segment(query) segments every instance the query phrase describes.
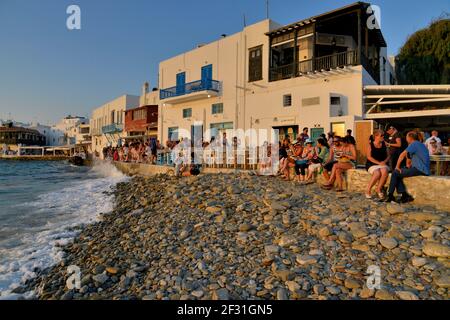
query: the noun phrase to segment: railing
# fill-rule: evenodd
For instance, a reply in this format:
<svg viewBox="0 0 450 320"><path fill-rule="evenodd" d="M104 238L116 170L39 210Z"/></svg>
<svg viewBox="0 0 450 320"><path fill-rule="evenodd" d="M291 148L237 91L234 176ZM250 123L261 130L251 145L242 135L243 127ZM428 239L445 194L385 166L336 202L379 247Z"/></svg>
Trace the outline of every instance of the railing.
<svg viewBox="0 0 450 320"><path fill-rule="evenodd" d="M160 89L160 100L184 95L192 93L197 92L208 90L219 92L220 88L220 84L219 81L213 80L200 80L196 81L177 86L165 89Z"/></svg>
<svg viewBox="0 0 450 320"><path fill-rule="evenodd" d="M285 66L274 67L270 68L270 81L274 81L286 79L293 77L294 74L296 74L295 67L295 63L291 63L293 64L283 65Z"/></svg>
<svg viewBox="0 0 450 320"><path fill-rule="evenodd" d="M270 81L275 81L299 76L305 74L309 72L317 71L328 70L351 65L358 65L358 58L357 51L347 51L345 52L339 53L331 55L319 57L313 59L301 61L297 63L293 63L288 65L270 68Z"/></svg>
<svg viewBox="0 0 450 320"><path fill-rule="evenodd" d="M121 132L123 131L123 124L109 124L111 125L103 126L102 129L102 133L104 134L108 134L112 133Z"/></svg>
<svg viewBox="0 0 450 320"><path fill-rule="evenodd" d="M376 72L369 60L363 53L361 56L361 64L364 68L374 80L378 83L380 83L380 76L379 72Z"/></svg>

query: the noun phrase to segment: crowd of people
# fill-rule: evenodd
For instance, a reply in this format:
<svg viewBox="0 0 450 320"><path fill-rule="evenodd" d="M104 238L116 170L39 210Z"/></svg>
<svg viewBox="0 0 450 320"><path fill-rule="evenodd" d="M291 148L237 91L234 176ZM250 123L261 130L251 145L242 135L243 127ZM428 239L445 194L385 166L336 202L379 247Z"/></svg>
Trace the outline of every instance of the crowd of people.
<svg viewBox="0 0 450 320"><path fill-rule="evenodd" d="M352 134L352 130L347 130L347 134L341 137L331 132L326 135L322 134L319 138L313 141L308 134L308 128L304 128L302 132L292 141L288 135L279 144L276 149L271 143L264 143L258 155L256 174L280 176L284 180L292 180L302 185L316 183L316 175L322 175L324 182L319 186L326 190L344 191L344 174L347 170L355 168L357 159L356 141ZM394 196L395 191L402 196L400 202L408 202L414 200L407 192L402 178L420 175L430 175L430 156L443 154L447 152L443 147L437 131L432 131L430 136L426 140L423 133L418 131L410 131L404 136L393 126L389 126L385 132L379 128L375 130L367 143L366 160L366 170L372 175L366 189L365 195L367 199L373 199L373 189L377 198L383 201L398 201ZM224 131L217 140L214 136L208 142L201 139L193 141L186 138L175 141L167 141L164 147L157 139L150 139L146 141L131 141L114 148L110 147L104 148L103 153L104 158L116 161L157 164L158 154L174 154L169 164L175 167L176 175L181 176L199 175L204 159L198 157L197 150L218 150L224 154L230 151L235 152L240 147L241 142L236 136L229 141ZM385 188L390 172L392 175L389 186Z"/></svg>

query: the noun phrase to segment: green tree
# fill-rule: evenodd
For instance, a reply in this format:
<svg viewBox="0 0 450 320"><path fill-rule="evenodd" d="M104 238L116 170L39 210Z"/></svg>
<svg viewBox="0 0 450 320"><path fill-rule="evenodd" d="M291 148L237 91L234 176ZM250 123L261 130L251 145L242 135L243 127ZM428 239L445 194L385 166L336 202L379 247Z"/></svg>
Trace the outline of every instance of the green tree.
<svg viewBox="0 0 450 320"><path fill-rule="evenodd" d="M396 71L399 84L403 84L407 85L414 84L450 84L450 24L449 13L433 22L426 28L418 31L409 37L401 49L399 54L396 59Z"/></svg>

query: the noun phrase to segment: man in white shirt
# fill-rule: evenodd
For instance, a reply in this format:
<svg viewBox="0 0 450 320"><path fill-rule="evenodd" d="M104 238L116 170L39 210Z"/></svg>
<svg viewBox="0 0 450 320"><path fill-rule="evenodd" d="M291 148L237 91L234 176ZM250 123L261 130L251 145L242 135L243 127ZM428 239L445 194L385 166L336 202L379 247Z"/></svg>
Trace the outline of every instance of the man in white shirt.
<svg viewBox="0 0 450 320"><path fill-rule="evenodd" d="M430 144L432 140L435 140L438 148L442 146L441 140L438 136L438 131L436 130L434 130L431 132L431 136L425 141L425 144L429 150L430 146Z"/></svg>

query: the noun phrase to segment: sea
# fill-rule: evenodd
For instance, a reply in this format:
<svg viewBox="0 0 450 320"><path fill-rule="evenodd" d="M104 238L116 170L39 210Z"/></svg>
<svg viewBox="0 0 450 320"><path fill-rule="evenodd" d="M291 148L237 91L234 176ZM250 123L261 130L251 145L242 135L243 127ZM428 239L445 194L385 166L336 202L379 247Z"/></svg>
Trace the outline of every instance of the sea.
<svg viewBox="0 0 450 320"><path fill-rule="evenodd" d="M60 247L70 242L79 232L82 226L97 221L100 214L110 212L113 208L114 197L111 191L116 184L129 179L109 163L102 162L90 167L75 166L66 161L15 161L1 160L0 165L0 299L14 299L20 297L11 291L28 279L35 277L38 270L42 270L59 262L64 257Z"/></svg>

